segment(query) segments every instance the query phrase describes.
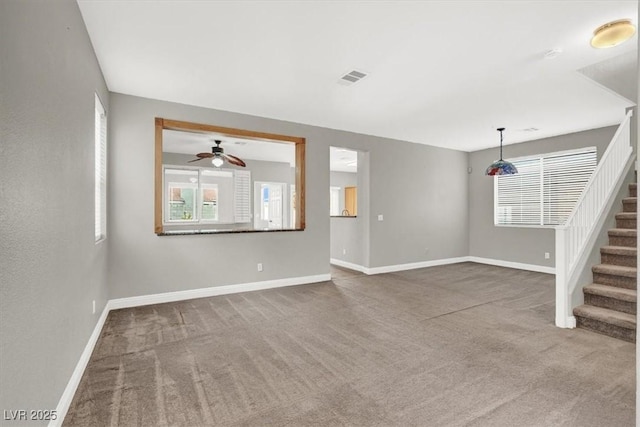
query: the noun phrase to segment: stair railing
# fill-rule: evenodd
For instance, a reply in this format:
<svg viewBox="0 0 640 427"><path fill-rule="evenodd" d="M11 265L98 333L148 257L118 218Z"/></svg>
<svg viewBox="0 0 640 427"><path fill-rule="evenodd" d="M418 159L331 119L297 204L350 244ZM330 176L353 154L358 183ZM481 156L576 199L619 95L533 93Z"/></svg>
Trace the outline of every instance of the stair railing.
<svg viewBox="0 0 640 427"><path fill-rule="evenodd" d="M625 171L625 167L633 152L631 144L630 126L632 111L630 110L623 121L619 126L608 147L594 171L575 207L564 225L557 226L555 243L556 253L556 317L555 322L557 327L568 328L576 327L576 321L572 314L571 297L580 273L576 268L584 257L589 242L599 230L596 226L600 221L610 200L615 197L614 190Z"/></svg>

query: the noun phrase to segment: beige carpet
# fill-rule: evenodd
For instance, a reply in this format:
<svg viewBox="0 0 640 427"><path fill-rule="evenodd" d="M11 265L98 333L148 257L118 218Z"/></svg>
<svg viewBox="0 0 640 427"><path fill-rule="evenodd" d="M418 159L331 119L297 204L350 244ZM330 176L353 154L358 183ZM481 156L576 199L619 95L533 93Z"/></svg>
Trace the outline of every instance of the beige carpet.
<svg viewBox="0 0 640 427"><path fill-rule="evenodd" d="M635 345L584 330L565 330L554 327L554 277L549 275L469 263L371 276L335 269L332 282L245 293L115 311L111 313L63 425L68 426L341 426L634 426L635 417Z"/></svg>

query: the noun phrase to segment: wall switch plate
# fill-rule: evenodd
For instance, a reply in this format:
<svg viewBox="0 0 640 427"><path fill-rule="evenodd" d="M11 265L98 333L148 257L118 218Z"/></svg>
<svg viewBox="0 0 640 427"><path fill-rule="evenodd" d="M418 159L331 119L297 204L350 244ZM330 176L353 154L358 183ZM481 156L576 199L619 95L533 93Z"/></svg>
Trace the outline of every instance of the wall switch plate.
<svg viewBox="0 0 640 427"><path fill-rule="evenodd" d="M92 313L95 314L96 312L96 303L94 299L92 302Z"/></svg>
<svg viewBox="0 0 640 427"><path fill-rule="evenodd" d="M550 259L550 254L549 252L545 252L545 259Z"/></svg>
<svg viewBox="0 0 640 427"><path fill-rule="evenodd" d="M378 221L383 221L383 219L384 219L382 214L379 214L378 217Z"/></svg>
<svg viewBox="0 0 640 427"><path fill-rule="evenodd" d="M263 265L262 263L258 263L257 266L257 270L260 272L264 271L263 270Z"/></svg>
<svg viewBox="0 0 640 427"><path fill-rule="evenodd" d="M346 255L346 251L347 252L345 247L344 249L343 247L342 254L345 255Z"/></svg>

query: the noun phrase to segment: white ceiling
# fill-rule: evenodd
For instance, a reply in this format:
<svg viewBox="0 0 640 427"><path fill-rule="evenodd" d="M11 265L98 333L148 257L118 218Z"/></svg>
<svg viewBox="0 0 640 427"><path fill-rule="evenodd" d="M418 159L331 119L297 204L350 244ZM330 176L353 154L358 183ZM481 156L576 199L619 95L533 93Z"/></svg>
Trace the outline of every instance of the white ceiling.
<svg viewBox="0 0 640 427"><path fill-rule="evenodd" d="M353 173L357 173L357 151L350 150L345 148L336 147L330 146L330 171L349 172Z"/></svg>
<svg viewBox="0 0 640 427"><path fill-rule="evenodd" d="M637 21L637 1L260 1L111 1L77 0L110 91L375 135L469 151L498 145L496 127L506 127L505 144L610 125L619 121L632 102L611 93L576 71L637 49L637 37L615 48L595 50L588 43L595 28L611 20L627 18ZM351 87L336 83L339 77L354 68L371 74ZM558 47L564 52L554 59L545 59L544 53ZM535 133L522 131L528 128L539 128Z"/></svg>
<svg viewBox="0 0 640 427"><path fill-rule="evenodd" d="M220 145L226 154L230 154L245 160L258 160L278 162L288 162L291 166L295 166L295 145L290 143L274 142L262 140L253 140L231 137L224 135L196 133L170 130L163 130L163 152L187 154L193 155L195 160L195 154L203 152L211 153L211 147L216 145L214 141L218 140L222 141Z"/></svg>

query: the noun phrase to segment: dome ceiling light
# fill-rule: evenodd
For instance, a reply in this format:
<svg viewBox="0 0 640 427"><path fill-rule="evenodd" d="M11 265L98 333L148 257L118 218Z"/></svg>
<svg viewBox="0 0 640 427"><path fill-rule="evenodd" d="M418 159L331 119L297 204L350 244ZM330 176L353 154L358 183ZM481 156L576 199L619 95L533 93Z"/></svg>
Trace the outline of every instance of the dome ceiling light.
<svg viewBox="0 0 640 427"><path fill-rule="evenodd" d="M618 20L607 23L601 26L594 31L594 35L590 42L593 48L608 48L616 46L630 39L636 33L636 27L632 24L631 20L625 19L621 20Z"/></svg>

